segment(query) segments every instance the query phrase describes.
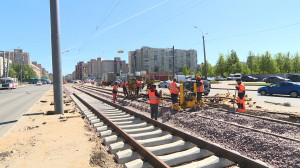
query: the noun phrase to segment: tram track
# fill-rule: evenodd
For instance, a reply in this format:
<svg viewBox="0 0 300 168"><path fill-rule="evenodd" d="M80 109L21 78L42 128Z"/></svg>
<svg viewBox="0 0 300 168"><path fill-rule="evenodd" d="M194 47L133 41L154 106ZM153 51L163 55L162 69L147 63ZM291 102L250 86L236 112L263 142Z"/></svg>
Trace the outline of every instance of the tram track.
<svg viewBox="0 0 300 168"><path fill-rule="evenodd" d="M234 113L236 114L244 116L256 118L279 123L288 124L300 127L300 123L298 122L293 122L281 119L277 119L269 117L257 115L258 114L244 113ZM91 89L102 92L109 94L111 94L111 91L107 89L95 86L82 85L80 86L89 89ZM169 103L171 102L171 99L169 97L165 97L164 95L163 100ZM128 99L134 100L139 102L143 102L142 101L137 99L140 97L134 97L134 96ZM227 113L228 113L228 110L220 110L220 112ZM265 112L260 112L263 114L273 114L273 113ZM126 97L118 93L118 95L119 97L124 98ZM210 109L215 109L215 107L206 107ZM143 94L143 96L139 98L142 98L147 96ZM209 103L207 104L209 105L213 105L215 104ZM208 96L204 96L203 98L207 97ZM285 115L281 113L279 113L282 115ZM120 93L123 93L121 90ZM278 114L276 113L274 113L274 114ZM288 115L287 113L286 115Z"/></svg>
<svg viewBox="0 0 300 168"><path fill-rule="evenodd" d="M73 94L86 106L92 111L92 113L86 112L86 115L97 130L104 139L105 143L109 145L113 153L115 152L117 160L124 162L126 159L125 167L135 166L139 165L143 167L148 165L147 163L155 167L171 167L175 166L182 167L197 167L202 164L220 165L216 167L225 167L237 164L241 167L269 167L262 163L243 156L233 151L228 150L209 142L203 140L151 119L134 111L117 104L115 104L103 97L79 88L75 88L81 92ZM127 153L131 153L132 159L127 158L122 160L122 154ZM155 165L159 160L167 164L163 164ZM129 149L128 145L132 147L134 150ZM101 122L108 125L104 127ZM119 134L123 140L118 139ZM95 100L98 100L98 106ZM118 133L115 136L113 132ZM137 145L139 144L144 144L141 146ZM119 145L120 149L116 149ZM141 155L141 157L137 157L137 155ZM99 106L99 100L101 104ZM100 118L99 120L95 116Z"/></svg>
<svg viewBox="0 0 300 168"><path fill-rule="evenodd" d="M206 111L204 115L202 111L195 112L190 113L194 113L199 117L210 120L214 120L218 122L225 123L229 125L232 125L241 128L250 130L255 132L259 132L265 134L266 134L280 138L300 143L299 135L300 129L300 124L285 121L277 120L273 119L259 118L255 116L251 121L253 122L257 122L258 124L240 121L242 120L246 120L247 117L254 117L250 115L243 115L243 118L238 117L239 113L237 114L233 114L231 115L225 112L220 112L220 114L215 114L213 115L207 112ZM102 92L103 94L103 91L96 89L92 87L82 87L89 91L97 94L98 93ZM284 125L291 125L287 128L283 128L278 131L279 130L274 130L274 127L279 127L283 124ZM266 125L262 126L261 126L260 122L264 120L267 120L263 123ZM145 103L146 106L148 102L139 101L140 102ZM105 91L104 92L106 94L110 94ZM287 132L287 135L284 135L285 132ZM277 131L276 134L272 132ZM96 90L97 92L94 91ZM257 126L259 125L260 127Z"/></svg>

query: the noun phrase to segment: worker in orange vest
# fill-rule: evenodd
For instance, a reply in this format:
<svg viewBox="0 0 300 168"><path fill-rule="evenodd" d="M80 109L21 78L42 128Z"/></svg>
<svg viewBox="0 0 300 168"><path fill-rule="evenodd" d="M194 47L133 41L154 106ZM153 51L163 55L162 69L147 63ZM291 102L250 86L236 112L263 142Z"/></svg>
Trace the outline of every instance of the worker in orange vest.
<svg viewBox="0 0 300 168"><path fill-rule="evenodd" d="M176 83L177 80L175 79L172 80L174 81L170 84L169 88L171 95L172 104L176 104L178 99L179 89L179 88Z"/></svg>
<svg viewBox="0 0 300 168"><path fill-rule="evenodd" d="M238 112L243 112L247 111L245 109L245 87L243 83L242 85L241 79L237 79L236 82L238 86L236 86L236 90L238 90L238 99L237 103L238 107Z"/></svg>
<svg viewBox="0 0 300 168"><path fill-rule="evenodd" d="M196 80L197 92L197 103L199 103L201 101L204 90L205 92L204 85L203 80L202 82L200 75L199 77L198 75Z"/></svg>
<svg viewBox="0 0 300 168"><path fill-rule="evenodd" d="M142 85L143 85L142 81L139 81L139 92L143 91L142 90Z"/></svg>
<svg viewBox="0 0 300 168"><path fill-rule="evenodd" d="M118 91L117 83L116 81L113 87L113 102L115 103L116 98Z"/></svg>
<svg viewBox="0 0 300 168"><path fill-rule="evenodd" d="M152 85L152 88L150 89L148 93L149 95L149 100L151 111L151 118L157 120L158 112L158 104L160 103L160 99L162 91L160 89L160 94L158 93L156 89L156 85Z"/></svg>
<svg viewBox="0 0 300 168"><path fill-rule="evenodd" d="M137 79L136 84L136 95L139 95L139 91L140 87L139 85L139 81Z"/></svg>
<svg viewBox="0 0 300 168"><path fill-rule="evenodd" d="M126 82L124 80L122 84L124 96L127 97L128 95L126 84Z"/></svg>

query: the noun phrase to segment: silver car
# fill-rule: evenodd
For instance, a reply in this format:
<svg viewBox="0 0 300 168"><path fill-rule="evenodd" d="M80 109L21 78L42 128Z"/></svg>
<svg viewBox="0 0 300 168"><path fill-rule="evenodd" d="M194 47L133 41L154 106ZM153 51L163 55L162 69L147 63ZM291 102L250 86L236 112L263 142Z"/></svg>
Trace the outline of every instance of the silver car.
<svg viewBox="0 0 300 168"><path fill-rule="evenodd" d="M160 88L168 88L170 86L171 82L172 81L164 81L158 84L159 89Z"/></svg>

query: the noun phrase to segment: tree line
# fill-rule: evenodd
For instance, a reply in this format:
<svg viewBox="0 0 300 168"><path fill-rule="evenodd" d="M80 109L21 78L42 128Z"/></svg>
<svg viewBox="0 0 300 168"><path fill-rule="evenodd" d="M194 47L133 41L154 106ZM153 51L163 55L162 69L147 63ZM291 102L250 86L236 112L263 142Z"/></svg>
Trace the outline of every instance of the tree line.
<svg viewBox="0 0 300 168"><path fill-rule="evenodd" d="M10 64L9 69L9 74L8 74L10 77L17 78L20 80L22 75L22 80L30 79L32 78L36 78L38 77L34 70L28 65L22 65L14 63L12 64Z"/></svg>
<svg viewBox="0 0 300 168"><path fill-rule="evenodd" d="M265 53L261 54L255 54L251 51L249 51L246 62L241 62L235 50L231 50L229 54L225 55L222 53L219 54L218 62L214 66L207 62L207 72L208 76L221 76L225 77L231 74L240 73L244 75L257 74L263 74L286 73L300 73L300 57L298 53L292 54L290 52L284 53L280 52L272 56L270 52L266 51ZM205 76L205 67L198 68L197 70L189 69L185 66L182 69L182 73L185 75L195 75Z"/></svg>

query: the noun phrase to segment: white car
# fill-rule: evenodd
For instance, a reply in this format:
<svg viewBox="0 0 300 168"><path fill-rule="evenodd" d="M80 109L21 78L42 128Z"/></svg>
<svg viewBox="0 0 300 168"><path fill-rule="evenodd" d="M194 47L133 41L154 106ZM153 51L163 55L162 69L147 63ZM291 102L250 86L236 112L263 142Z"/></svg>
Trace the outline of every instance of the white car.
<svg viewBox="0 0 300 168"><path fill-rule="evenodd" d="M41 81L37 81L36 85L42 85L42 82Z"/></svg>
<svg viewBox="0 0 300 168"><path fill-rule="evenodd" d="M230 74L227 78L227 80L232 80L241 79L242 77L242 75L240 74Z"/></svg>

